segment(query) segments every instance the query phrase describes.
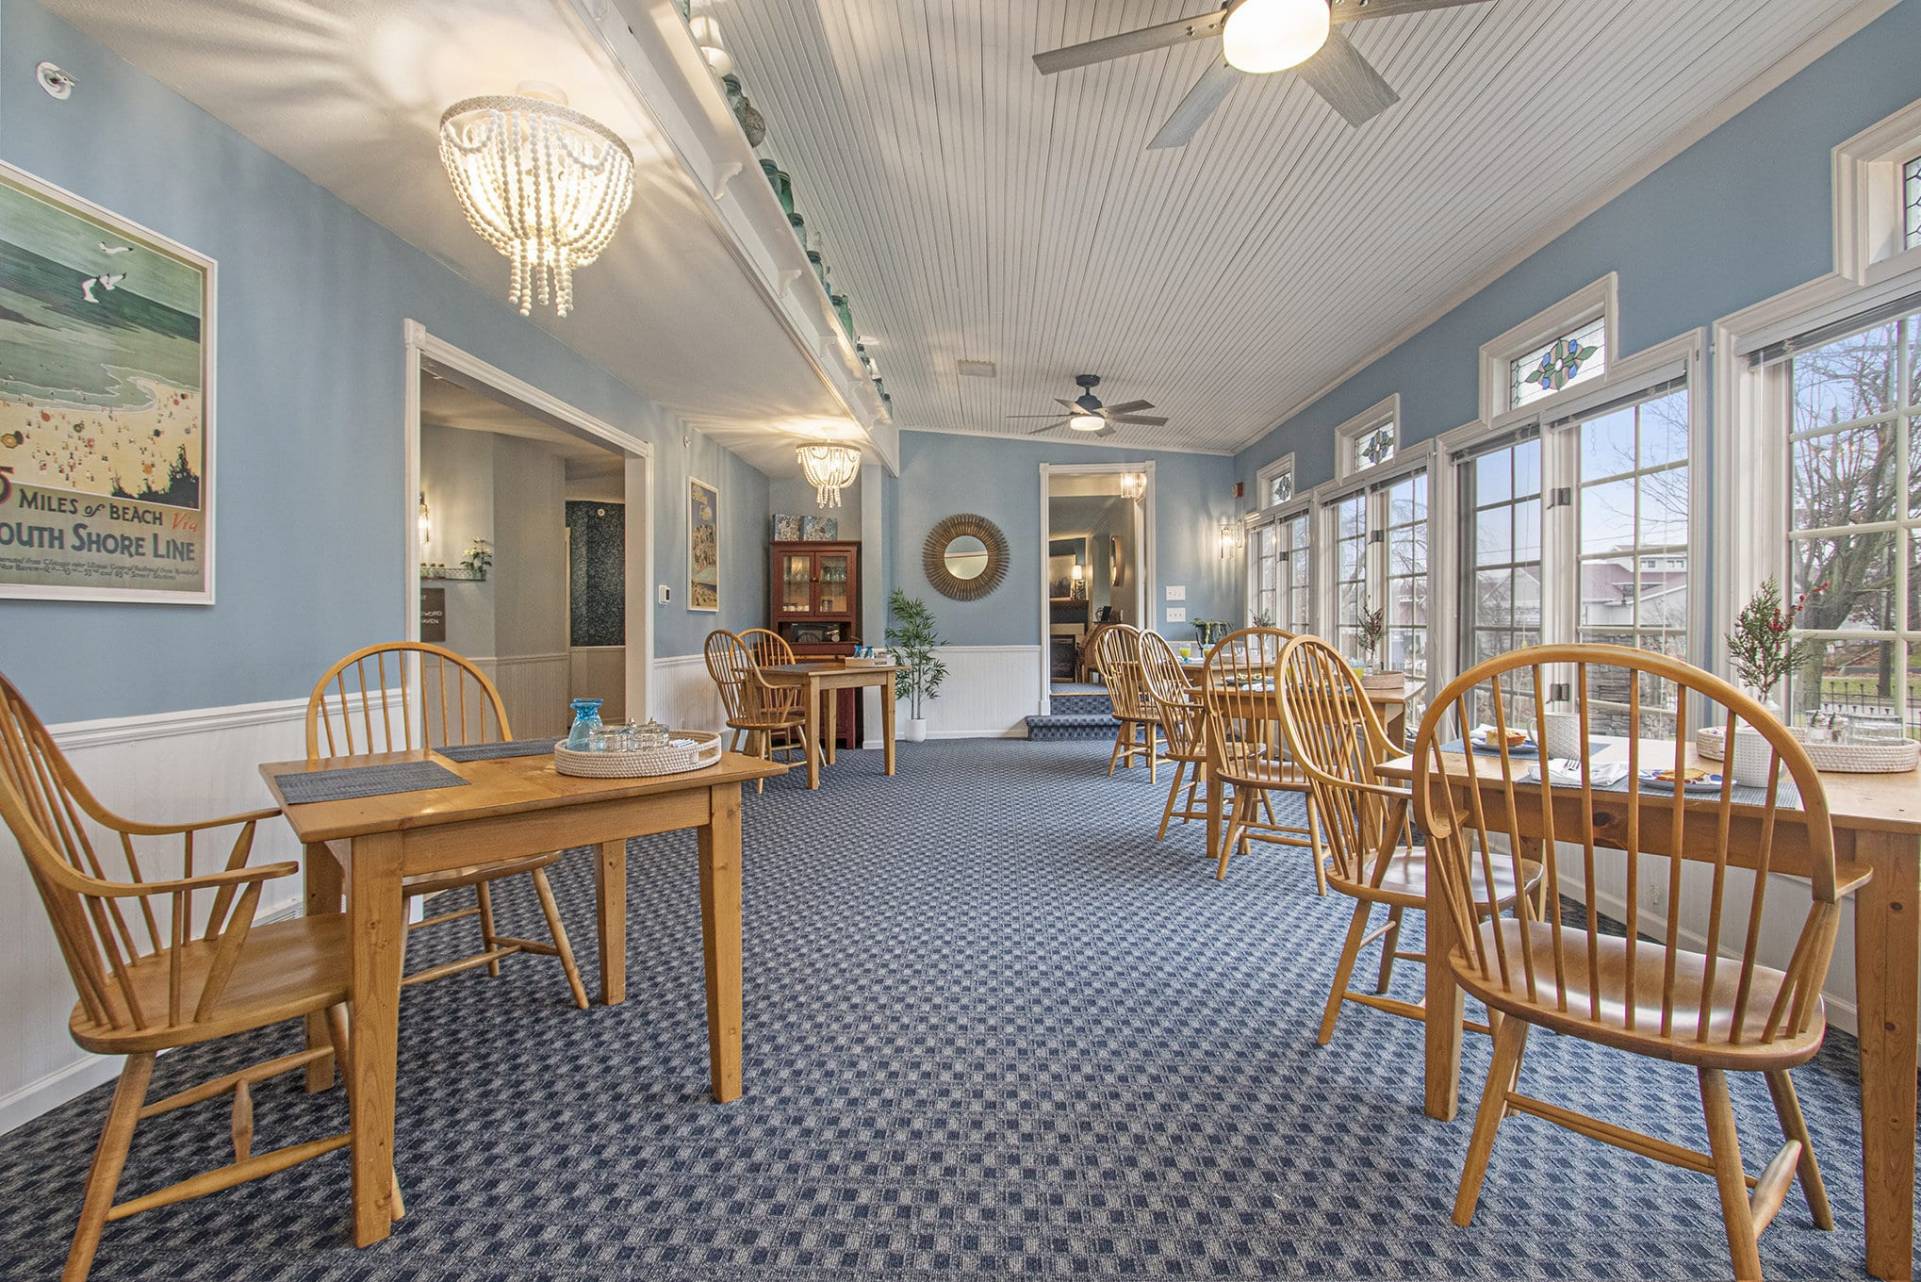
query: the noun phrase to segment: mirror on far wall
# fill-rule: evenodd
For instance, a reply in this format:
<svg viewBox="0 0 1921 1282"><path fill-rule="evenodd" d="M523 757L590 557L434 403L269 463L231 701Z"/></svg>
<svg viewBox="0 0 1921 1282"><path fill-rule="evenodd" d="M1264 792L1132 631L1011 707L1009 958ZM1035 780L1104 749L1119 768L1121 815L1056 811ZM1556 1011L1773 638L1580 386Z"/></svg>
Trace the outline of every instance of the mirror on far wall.
<svg viewBox="0 0 1921 1282"><path fill-rule="evenodd" d="M956 579L965 581L978 578L988 570L989 554L986 544L977 536L966 533L949 541L943 553L943 558L946 571Z"/></svg>
<svg viewBox="0 0 1921 1282"><path fill-rule="evenodd" d="M967 513L947 517L930 528L923 546L923 572L930 585L943 595L955 600L972 601L988 595L1003 581L1008 569L1008 544L999 527L983 516Z"/></svg>

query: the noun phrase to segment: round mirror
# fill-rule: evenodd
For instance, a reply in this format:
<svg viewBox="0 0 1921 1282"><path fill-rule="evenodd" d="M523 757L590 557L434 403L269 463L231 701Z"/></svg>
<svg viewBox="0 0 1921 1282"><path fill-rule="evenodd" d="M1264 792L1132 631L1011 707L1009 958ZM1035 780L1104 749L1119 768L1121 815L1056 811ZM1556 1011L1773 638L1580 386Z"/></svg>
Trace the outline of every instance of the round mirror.
<svg viewBox="0 0 1921 1282"><path fill-rule="evenodd" d="M923 571L930 586L947 597L963 601L978 600L995 590L1007 574L1009 558L1006 537L992 521L975 514L958 514L939 521L928 531L923 544Z"/></svg>
<svg viewBox="0 0 1921 1282"><path fill-rule="evenodd" d="M944 550L943 559L947 572L956 579L965 581L975 579L987 571L988 563L988 552L985 542L973 535L962 535L949 542Z"/></svg>

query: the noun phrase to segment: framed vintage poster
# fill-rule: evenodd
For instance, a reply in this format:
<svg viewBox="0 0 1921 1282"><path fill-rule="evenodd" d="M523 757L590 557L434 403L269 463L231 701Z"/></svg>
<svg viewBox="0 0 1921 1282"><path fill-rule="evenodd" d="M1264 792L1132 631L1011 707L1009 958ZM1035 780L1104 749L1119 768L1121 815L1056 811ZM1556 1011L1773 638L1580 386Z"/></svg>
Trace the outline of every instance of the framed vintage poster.
<svg viewBox="0 0 1921 1282"><path fill-rule="evenodd" d="M718 489L698 479L690 478L688 610L717 613L719 609L719 566Z"/></svg>
<svg viewBox="0 0 1921 1282"><path fill-rule="evenodd" d="M0 597L187 604L213 603L213 498L216 263L206 257L4 163L0 163Z"/></svg>

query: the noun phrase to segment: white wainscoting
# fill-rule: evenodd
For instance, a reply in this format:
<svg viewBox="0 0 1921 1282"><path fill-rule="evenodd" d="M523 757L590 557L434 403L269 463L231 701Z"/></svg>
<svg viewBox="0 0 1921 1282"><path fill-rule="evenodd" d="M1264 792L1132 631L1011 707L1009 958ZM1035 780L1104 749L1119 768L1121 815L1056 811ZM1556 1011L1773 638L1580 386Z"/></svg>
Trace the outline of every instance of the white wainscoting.
<svg viewBox="0 0 1921 1282"><path fill-rule="evenodd" d="M658 657L654 660L652 698L654 707L653 718L672 728L713 731L724 729L725 713L717 688L708 673L702 653L678 656Z"/></svg>
<svg viewBox="0 0 1921 1282"><path fill-rule="evenodd" d="M572 659L568 652L477 658L472 661L494 682L499 691L515 736L565 735L571 723L568 706L571 697ZM603 708L603 718L614 715Z"/></svg>
<svg viewBox="0 0 1921 1282"><path fill-rule="evenodd" d="M1038 645L942 646L937 653L949 671L938 698L924 702L929 739L1026 736L1025 717L1038 713L1039 666L1045 659ZM867 725L867 747L880 747L878 720ZM907 705L903 702L896 711L900 722L907 718Z"/></svg>

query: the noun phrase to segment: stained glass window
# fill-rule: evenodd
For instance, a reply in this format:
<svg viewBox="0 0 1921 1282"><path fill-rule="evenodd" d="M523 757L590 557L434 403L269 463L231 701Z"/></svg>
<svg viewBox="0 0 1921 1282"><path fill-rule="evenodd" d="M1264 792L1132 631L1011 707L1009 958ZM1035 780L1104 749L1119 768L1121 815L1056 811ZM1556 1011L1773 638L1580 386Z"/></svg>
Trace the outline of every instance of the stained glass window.
<svg viewBox="0 0 1921 1282"><path fill-rule="evenodd" d="M1350 438L1352 454L1349 463L1349 474L1376 466L1393 458L1397 445L1396 423L1389 421L1362 432Z"/></svg>
<svg viewBox="0 0 1921 1282"><path fill-rule="evenodd" d="M1605 371L1607 360L1604 318L1598 318L1573 332L1557 337L1510 362L1510 408L1516 408L1580 382L1597 377Z"/></svg>
<svg viewBox="0 0 1921 1282"><path fill-rule="evenodd" d="M1269 478L1265 506L1272 506L1288 502L1294 495L1294 479L1292 470L1286 470Z"/></svg>
<svg viewBox="0 0 1921 1282"><path fill-rule="evenodd" d="M1905 236L1904 248L1910 249L1921 247L1921 155L1906 162L1903 168L1903 195Z"/></svg>

